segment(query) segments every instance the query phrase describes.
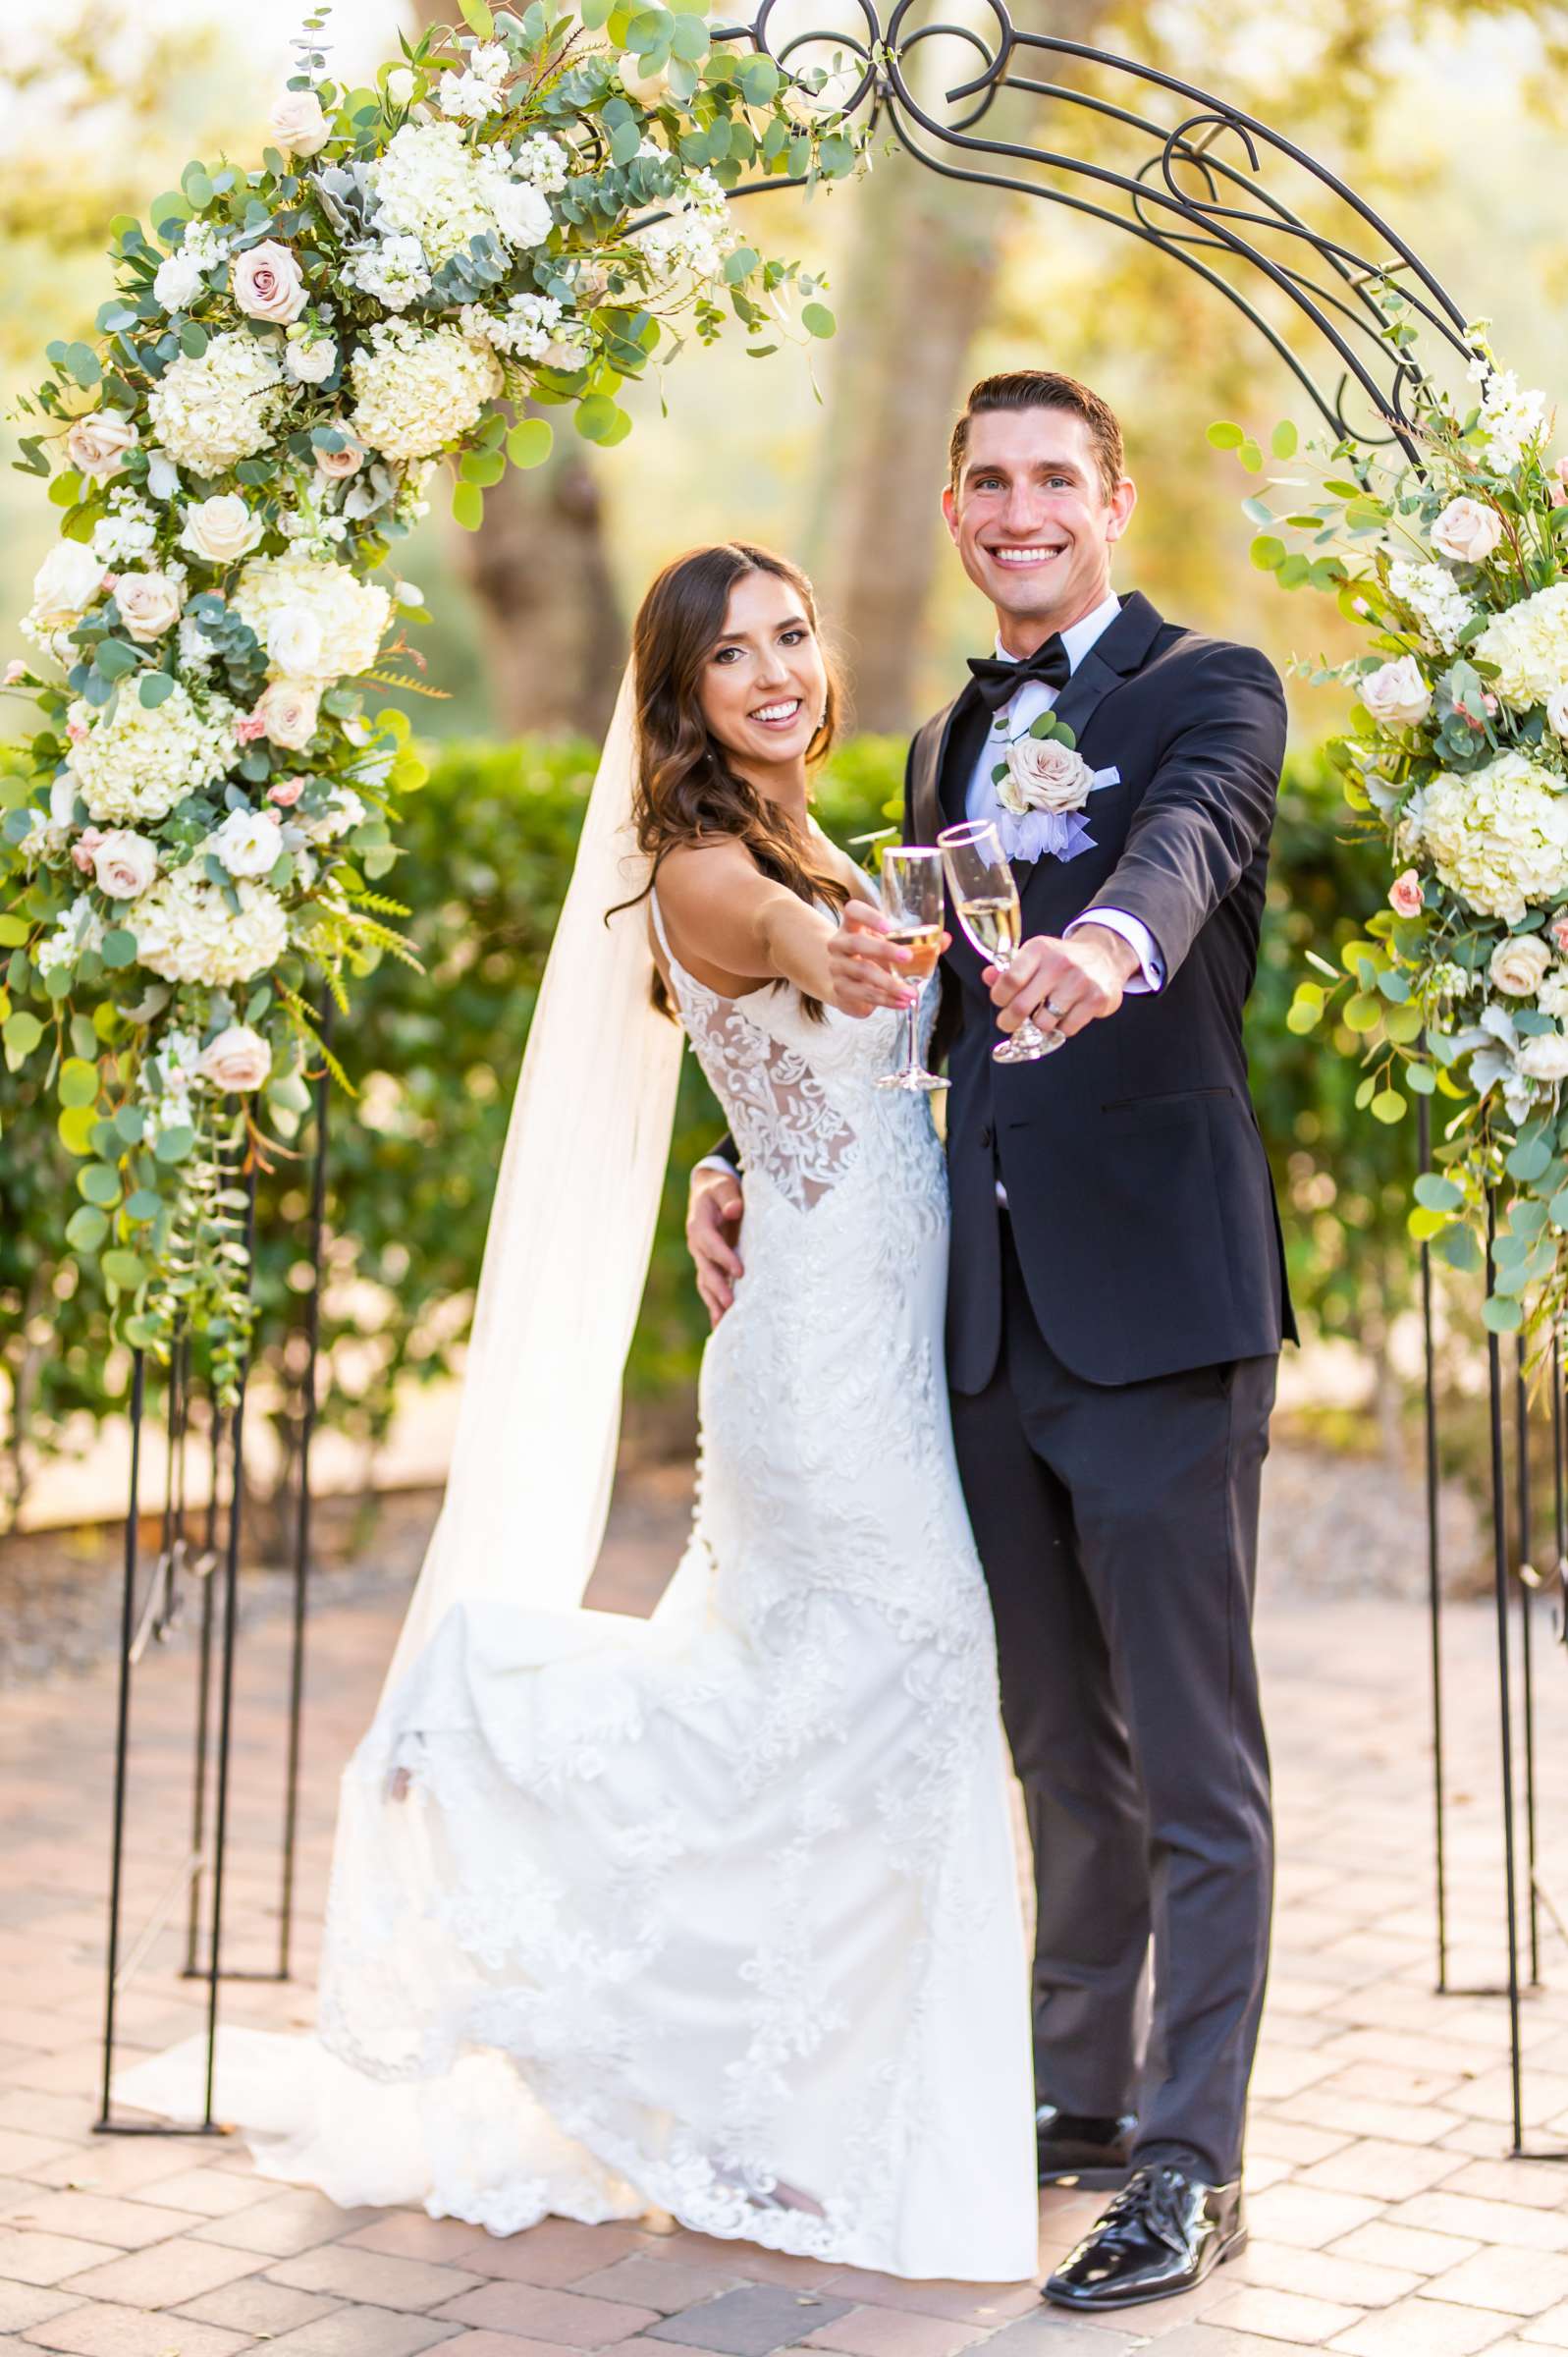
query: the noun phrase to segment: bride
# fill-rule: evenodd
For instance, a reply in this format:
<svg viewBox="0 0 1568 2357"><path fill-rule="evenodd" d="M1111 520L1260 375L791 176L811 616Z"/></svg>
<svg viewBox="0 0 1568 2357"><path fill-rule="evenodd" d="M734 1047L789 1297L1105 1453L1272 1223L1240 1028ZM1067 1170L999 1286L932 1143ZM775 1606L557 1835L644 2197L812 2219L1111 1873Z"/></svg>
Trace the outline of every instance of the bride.
<svg viewBox="0 0 1568 2357"><path fill-rule="evenodd" d="M264 2171L317 2184L342 2204L410 2202L510 2234L552 2213L594 2221L662 2208L692 2229L901 2275L1016 2280L1036 2271L1036 2205L1027 1985L989 1607L956 1478L941 1358L947 1217L943 1157L922 1099L872 1085L895 1062L897 1013L854 1020L835 1007L828 952L840 910L873 887L808 816L808 768L831 744L836 695L804 576L762 549L721 544L673 563L650 588L635 625L633 759L623 711L607 750L508 1139L449 1494L381 1708L345 1774L314 2041L224 2033L218 2109L245 2126ZM650 1622L576 1606L604 1519L602 1464L670 1127L671 1027L646 1007L650 987L681 1024L730 1119L746 1170L745 1272L703 1358L698 1497L689 1548ZM122 2077L125 2099L165 2108L168 2056ZM597 960L599 995L589 1027L558 985ZM549 1127L537 1092L566 1029L571 1050ZM602 1108L601 1154L582 1160L584 1103ZM603 876L619 866L621 904L605 936ZM593 1190L627 1197L595 1235ZM589 1247L563 1269L563 1216ZM590 959L582 888L599 886Z"/></svg>

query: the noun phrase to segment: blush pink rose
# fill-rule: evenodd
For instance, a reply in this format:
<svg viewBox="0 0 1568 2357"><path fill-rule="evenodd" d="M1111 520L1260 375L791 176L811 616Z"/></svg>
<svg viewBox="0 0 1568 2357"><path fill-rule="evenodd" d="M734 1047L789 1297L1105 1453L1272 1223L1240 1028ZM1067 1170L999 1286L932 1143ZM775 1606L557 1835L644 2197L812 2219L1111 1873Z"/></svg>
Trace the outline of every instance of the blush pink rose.
<svg viewBox="0 0 1568 2357"><path fill-rule="evenodd" d="M236 257L231 270L231 285L238 307L245 315L286 326L298 317L309 301L297 258L287 247L269 239Z"/></svg>
<svg viewBox="0 0 1568 2357"><path fill-rule="evenodd" d="M3 685L7 687L15 686L23 681L27 675L27 665L21 658L13 658L6 664L3 676Z"/></svg>
<svg viewBox="0 0 1568 2357"><path fill-rule="evenodd" d="M1550 502L1554 509L1568 503L1568 459L1559 459L1548 471L1548 482Z"/></svg>
<svg viewBox="0 0 1568 2357"><path fill-rule="evenodd" d="M238 742L246 743L256 740L266 733L266 720L257 713L239 717L233 724L233 733Z"/></svg>
<svg viewBox="0 0 1568 2357"><path fill-rule="evenodd" d="M1420 915L1424 904L1421 883L1416 871L1412 868L1405 871L1395 880L1388 894L1389 904L1399 916L1409 919Z"/></svg>
<svg viewBox="0 0 1568 2357"><path fill-rule="evenodd" d="M104 839L104 831L95 827L86 828L72 846L71 855L76 865L84 873L93 873L95 851Z"/></svg>
<svg viewBox="0 0 1568 2357"><path fill-rule="evenodd" d="M124 466L126 452L138 441L137 428L132 420L112 411L99 411L78 419L68 431L66 448L72 465L83 473L102 480L119 471Z"/></svg>
<svg viewBox="0 0 1568 2357"><path fill-rule="evenodd" d="M298 801L303 788L303 779L297 777L288 777L273 784L268 791L268 800L281 808L291 807Z"/></svg>
<svg viewBox="0 0 1568 2357"><path fill-rule="evenodd" d="M1559 910L1550 921L1547 928L1548 936L1560 954L1568 959L1568 907Z"/></svg>

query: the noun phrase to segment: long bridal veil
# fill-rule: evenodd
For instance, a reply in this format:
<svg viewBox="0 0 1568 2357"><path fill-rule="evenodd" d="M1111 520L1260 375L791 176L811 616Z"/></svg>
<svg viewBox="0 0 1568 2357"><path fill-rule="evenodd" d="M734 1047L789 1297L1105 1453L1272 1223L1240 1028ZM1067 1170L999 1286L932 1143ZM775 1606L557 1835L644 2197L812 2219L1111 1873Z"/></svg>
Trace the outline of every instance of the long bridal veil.
<svg viewBox="0 0 1568 2357"><path fill-rule="evenodd" d="M683 1035L651 1002L652 959L641 906L605 914L638 889L644 873L630 826L635 758L634 691L628 667L602 754L523 1059L489 1225L447 1489L382 1696L384 1704L454 1609L499 1599L557 1624L552 1646L569 1654L587 1639L580 1604L603 1539L619 1434L622 1371L643 1289L669 1149ZM356 2044L345 2015L355 1910L376 1905L376 1878L391 1838L407 1872L439 1877L439 1862L422 1857L415 1830L388 1832L406 1813L387 1791L350 1771L340 1796L321 2017L336 2056L309 2039L281 2039L236 2029L219 2033L216 2113L275 2137L257 2159L279 2175L306 2174L343 2200L407 2199L422 2166L406 2088L363 2082L335 2058ZM195 2040L119 2074L115 2094L124 2104L176 2117L200 2116L204 2093L205 2045ZM517 2110L516 2080L494 2090L501 2111ZM335 2082L356 2077L351 2101L330 2102Z"/></svg>

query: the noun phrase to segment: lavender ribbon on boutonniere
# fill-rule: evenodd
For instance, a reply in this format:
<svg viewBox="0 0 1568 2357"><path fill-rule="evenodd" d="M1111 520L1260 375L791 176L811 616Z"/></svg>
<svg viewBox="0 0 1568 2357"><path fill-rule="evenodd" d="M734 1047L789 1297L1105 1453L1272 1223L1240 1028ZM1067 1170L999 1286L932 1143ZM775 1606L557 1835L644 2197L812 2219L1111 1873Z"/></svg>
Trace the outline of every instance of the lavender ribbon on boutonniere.
<svg viewBox="0 0 1568 2357"><path fill-rule="evenodd" d="M1092 792L1120 782L1116 767L1093 771L1077 751L1072 730L1046 711L1015 738L1006 741L991 776L997 803L995 822L1004 855L1013 862L1032 862L1049 855L1067 861L1095 845L1082 811Z"/></svg>

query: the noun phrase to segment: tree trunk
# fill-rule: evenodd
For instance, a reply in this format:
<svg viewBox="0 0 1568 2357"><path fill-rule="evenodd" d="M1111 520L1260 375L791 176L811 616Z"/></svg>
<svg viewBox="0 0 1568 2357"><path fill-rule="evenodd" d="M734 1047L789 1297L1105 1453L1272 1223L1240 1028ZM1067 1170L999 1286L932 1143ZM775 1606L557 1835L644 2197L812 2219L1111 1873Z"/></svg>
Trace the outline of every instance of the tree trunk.
<svg viewBox="0 0 1568 2357"><path fill-rule="evenodd" d="M569 409L551 411L552 422L567 426L550 461L536 470L510 470L485 496L483 522L476 534L449 527L459 567L477 602L497 726L509 736L535 729L575 730L596 738L608 727L625 658L626 631L608 558L602 492L585 444L571 430ZM414 0L417 28L450 23L457 13L449 0Z"/></svg>
<svg viewBox="0 0 1568 2357"><path fill-rule="evenodd" d="M1020 207L1042 201L946 181L906 154L883 160L853 194L854 240L837 289L843 325L838 343L826 446L830 455L811 538L826 609L852 672L856 723L872 731L908 730L922 627L942 552L944 531L938 509L950 428L969 382L969 353L990 312L1006 237ZM1108 0L1024 0L1016 13L1020 27L1088 41L1109 10ZM1072 61L1039 57L1016 70L1043 79L1071 80ZM989 118L976 136L1000 136ZM1008 137L1028 137L1029 130L1009 126ZM1048 362L1045 352L1018 356ZM1003 96L997 111L1019 105ZM929 109L941 120L940 94Z"/></svg>

